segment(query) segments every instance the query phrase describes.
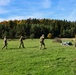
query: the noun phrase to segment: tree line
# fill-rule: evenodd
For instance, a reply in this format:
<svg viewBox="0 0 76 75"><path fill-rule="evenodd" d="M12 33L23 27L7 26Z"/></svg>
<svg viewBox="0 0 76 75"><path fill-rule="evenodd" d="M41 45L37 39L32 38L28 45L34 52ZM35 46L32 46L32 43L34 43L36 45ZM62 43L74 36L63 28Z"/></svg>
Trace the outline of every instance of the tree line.
<svg viewBox="0 0 76 75"><path fill-rule="evenodd" d="M28 18L30 19L22 20L14 20L4 21L0 22L0 38L3 38L5 35L9 37L10 38L17 38L22 35L23 36L27 37L28 38L33 38L31 37L35 38L39 38L42 34L45 34L46 39L47 37L47 36L50 32L52 34L52 38L56 37L65 38L70 38L75 36L76 32L76 22L74 21L60 20L47 19L43 18L45 19L40 19L32 18L34 19Z"/></svg>

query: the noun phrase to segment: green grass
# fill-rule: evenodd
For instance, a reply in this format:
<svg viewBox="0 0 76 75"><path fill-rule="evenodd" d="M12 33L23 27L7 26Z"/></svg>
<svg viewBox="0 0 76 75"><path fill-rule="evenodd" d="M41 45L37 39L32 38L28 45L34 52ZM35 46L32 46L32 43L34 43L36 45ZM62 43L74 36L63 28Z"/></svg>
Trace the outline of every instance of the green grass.
<svg viewBox="0 0 76 75"><path fill-rule="evenodd" d="M3 40L0 40L0 75L76 75L76 59L75 61L76 55L76 48L75 50L74 46L63 46L59 43L51 42L54 40L47 39L45 40L46 48L48 49L44 49L40 50L39 47L39 39L33 39L35 40L28 39L26 40L24 40L25 48L21 48L21 49L18 48L19 44L19 41L18 40L14 40L8 41L8 49L3 49L3 50L1 49L3 45Z"/></svg>

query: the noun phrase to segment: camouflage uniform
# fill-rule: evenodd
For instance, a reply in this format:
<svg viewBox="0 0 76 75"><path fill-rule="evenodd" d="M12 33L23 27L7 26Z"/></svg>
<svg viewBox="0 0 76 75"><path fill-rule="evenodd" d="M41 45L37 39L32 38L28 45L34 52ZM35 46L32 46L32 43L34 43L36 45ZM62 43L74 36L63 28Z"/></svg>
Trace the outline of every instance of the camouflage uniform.
<svg viewBox="0 0 76 75"><path fill-rule="evenodd" d="M5 36L3 41L4 45L2 49L6 47L7 50L7 37Z"/></svg>
<svg viewBox="0 0 76 75"><path fill-rule="evenodd" d="M19 47L20 49L22 44L23 49L24 47L25 49L23 41L23 36L21 36L19 40L20 42L20 43Z"/></svg>
<svg viewBox="0 0 76 75"><path fill-rule="evenodd" d="M45 49L44 37L44 33L40 38L40 48L41 50L43 44L44 48Z"/></svg>

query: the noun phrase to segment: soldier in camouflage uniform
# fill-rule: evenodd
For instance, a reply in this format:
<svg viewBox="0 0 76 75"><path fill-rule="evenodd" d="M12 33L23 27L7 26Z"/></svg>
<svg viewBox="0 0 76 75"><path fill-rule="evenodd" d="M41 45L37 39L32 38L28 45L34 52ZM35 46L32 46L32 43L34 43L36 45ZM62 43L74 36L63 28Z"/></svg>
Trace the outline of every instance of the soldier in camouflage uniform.
<svg viewBox="0 0 76 75"><path fill-rule="evenodd" d="M41 49L43 44L44 48L45 50L45 47L44 38L45 40L44 35L43 33L42 36L40 38L40 49Z"/></svg>
<svg viewBox="0 0 76 75"><path fill-rule="evenodd" d="M7 37L5 36L3 41L4 45L2 48L2 49L6 47L7 50L7 43L8 45L7 41Z"/></svg>
<svg viewBox="0 0 76 75"><path fill-rule="evenodd" d="M23 49L24 47L25 49L23 41L23 36L21 36L19 40L20 42L20 43L19 47L20 49L22 44Z"/></svg>

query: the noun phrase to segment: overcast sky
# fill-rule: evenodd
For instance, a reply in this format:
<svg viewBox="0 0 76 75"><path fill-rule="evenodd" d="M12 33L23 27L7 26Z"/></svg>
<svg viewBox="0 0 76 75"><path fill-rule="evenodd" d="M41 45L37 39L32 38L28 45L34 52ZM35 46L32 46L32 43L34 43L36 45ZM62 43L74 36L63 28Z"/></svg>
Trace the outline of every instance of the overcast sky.
<svg viewBox="0 0 76 75"><path fill-rule="evenodd" d="M49 19L54 19L65 20L63 19L70 21L76 21L76 0L0 0L0 21L8 20L12 20L17 19L18 20L30 18L35 18L40 19L44 18Z"/></svg>

